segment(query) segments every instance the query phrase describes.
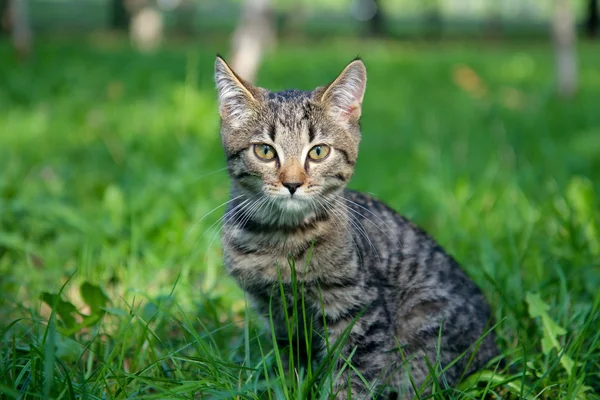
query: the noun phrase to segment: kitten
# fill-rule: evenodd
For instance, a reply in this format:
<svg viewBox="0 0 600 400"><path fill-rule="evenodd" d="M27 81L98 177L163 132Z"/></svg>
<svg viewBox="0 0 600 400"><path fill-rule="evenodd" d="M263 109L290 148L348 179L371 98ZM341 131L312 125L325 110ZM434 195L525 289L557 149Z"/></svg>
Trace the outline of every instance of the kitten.
<svg viewBox="0 0 600 400"><path fill-rule="evenodd" d="M331 84L310 91L288 90L276 93L253 86L236 75L221 57L217 57L215 71L221 121L221 134L232 184L231 199L223 230L224 262L229 272L247 293L260 314L273 314L274 328L279 337L288 337L279 281L285 290L286 306L291 316L293 271L289 259L295 260L295 273L315 328L312 357L323 360L327 356L325 336L332 345L342 334L348 334L335 368L345 370L333 385L336 398L372 398L372 391L384 385L392 388L400 398L411 398L426 381L431 368L437 361L442 369L458 358L443 374L443 381L452 386L460 377L476 370L498 354L493 334L483 336L490 325L490 310L482 293L460 268L456 261L423 231L382 203L367 195L345 189L354 171L360 139L359 121L366 84L366 68L360 59L353 60ZM347 367L344 359L351 363L355 369Z"/></svg>

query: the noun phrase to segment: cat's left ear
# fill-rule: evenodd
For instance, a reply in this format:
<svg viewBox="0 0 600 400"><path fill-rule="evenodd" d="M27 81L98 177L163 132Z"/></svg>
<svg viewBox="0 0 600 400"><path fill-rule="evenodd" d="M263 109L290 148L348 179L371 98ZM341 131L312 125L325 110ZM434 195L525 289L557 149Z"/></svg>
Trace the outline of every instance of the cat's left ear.
<svg viewBox="0 0 600 400"><path fill-rule="evenodd" d="M366 87L366 82L367 78L365 65L360 59L356 59L348 64L336 79L329 85L324 90L321 100L325 105L333 116L341 122L347 124L356 124L360 120L362 103Z"/></svg>
<svg viewBox="0 0 600 400"><path fill-rule="evenodd" d="M238 76L220 56L217 56L215 63L215 80L218 93L219 113L223 121L234 127L241 127L254 113L257 102L256 98L258 89Z"/></svg>

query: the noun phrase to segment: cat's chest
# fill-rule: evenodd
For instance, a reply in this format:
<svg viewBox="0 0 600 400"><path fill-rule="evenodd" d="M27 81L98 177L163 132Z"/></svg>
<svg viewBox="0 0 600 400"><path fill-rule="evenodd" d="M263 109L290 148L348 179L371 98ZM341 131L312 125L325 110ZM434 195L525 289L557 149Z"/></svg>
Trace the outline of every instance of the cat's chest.
<svg viewBox="0 0 600 400"><path fill-rule="evenodd" d="M292 283L292 275L294 271L297 277L302 281L318 279L319 275L328 269L326 253L327 249L315 248L313 243L291 239L285 240L273 240L266 236L242 237L233 237L229 241L225 237L224 244L224 260L229 271L243 286L250 285L267 286L277 282L288 284Z"/></svg>
<svg viewBox="0 0 600 400"><path fill-rule="evenodd" d="M292 270L296 271L298 278L303 281L315 281L328 274L335 264L339 264L342 259L348 251L343 239L339 234L331 230L329 225L323 223L314 225L307 229L297 229L292 231L263 229L259 232L235 227L225 230L222 238L224 251L224 259L230 273L241 281L266 285L266 284L279 281L290 283Z"/></svg>
<svg viewBox="0 0 600 400"><path fill-rule="evenodd" d="M290 284L281 282L258 286L246 286L245 290L250 296L253 306L266 320L269 325L273 322L275 330L279 336L286 336L289 328L296 335L312 328L321 333L319 337L326 330L329 337L333 342L344 332L349 325L355 324L360 327L362 323L359 318L360 314L368 309L374 301L373 293L363 293L359 295L358 291L364 287L358 278L356 287L348 288L322 288L320 284L314 283L307 284L296 280ZM320 347L317 343L313 343L316 347Z"/></svg>

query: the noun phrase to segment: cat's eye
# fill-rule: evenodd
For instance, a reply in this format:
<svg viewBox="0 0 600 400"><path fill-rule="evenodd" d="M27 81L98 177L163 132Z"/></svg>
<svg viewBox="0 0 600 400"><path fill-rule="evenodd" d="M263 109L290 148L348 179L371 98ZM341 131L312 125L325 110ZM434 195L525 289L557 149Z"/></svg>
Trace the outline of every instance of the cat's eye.
<svg viewBox="0 0 600 400"><path fill-rule="evenodd" d="M324 144L320 144L322 145L317 145L312 148L309 152L308 155L311 160L318 161L322 160L326 157L327 157L330 151L330 147Z"/></svg>
<svg viewBox="0 0 600 400"><path fill-rule="evenodd" d="M272 160L274 159L276 154L274 149L272 146L265 144L255 144L254 147L254 152L258 158L262 159L263 160Z"/></svg>

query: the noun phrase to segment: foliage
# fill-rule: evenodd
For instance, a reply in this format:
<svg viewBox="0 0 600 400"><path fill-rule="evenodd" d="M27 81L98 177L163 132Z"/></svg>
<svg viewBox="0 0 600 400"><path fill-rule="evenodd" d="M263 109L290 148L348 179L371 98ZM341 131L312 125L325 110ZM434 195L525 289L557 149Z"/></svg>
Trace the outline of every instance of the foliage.
<svg viewBox="0 0 600 400"><path fill-rule="evenodd" d="M100 398L144 397L279 398L299 396L315 383L312 375L284 376L284 363L258 318L248 310L242 291L224 274L218 242L219 217L228 198L228 182L220 143L212 77L214 55L225 43L173 44L155 55L135 55L119 38L94 37L84 40L38 39L35 60L28 64L0 63L0 292L0 391L3 397ZM493 45L485 43L408 44L385 41L330 41L326 43L286 43L267 59L258 83L276 89L290 87L309 88L326 83L359 52L367 64L370 79L364 105L361 153L352 187L373 193L427 229L459 260L490 300L498 323L496 330L507 366L490 365L486 371L469 377L456 389L436 388L438 398L599 398L600 384L600 266L599 249L600 115L597 111L600 90L599 53L592 44L581 44L581 90L572 102L561 102L553 96L552 54L546 44ZM9 43L0 43L0 58L10 60Z"/></svg>

